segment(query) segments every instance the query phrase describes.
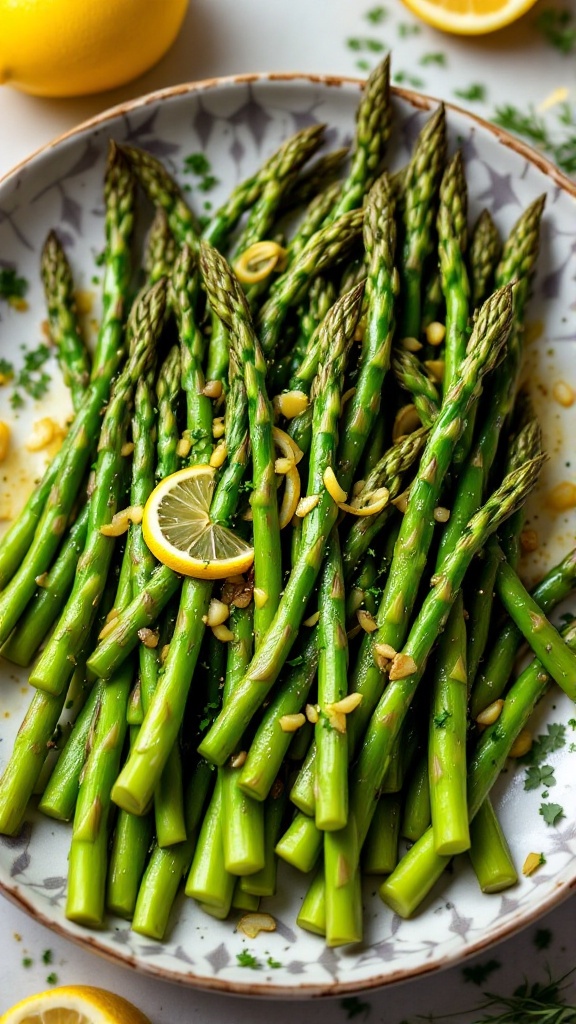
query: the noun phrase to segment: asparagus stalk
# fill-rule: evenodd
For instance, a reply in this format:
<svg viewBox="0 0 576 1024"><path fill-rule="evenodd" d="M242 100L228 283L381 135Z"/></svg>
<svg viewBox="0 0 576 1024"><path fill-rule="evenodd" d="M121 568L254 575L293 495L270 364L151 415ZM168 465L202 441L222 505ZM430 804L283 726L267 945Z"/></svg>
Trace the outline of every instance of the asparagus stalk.
<svg viewBox="0 0 576 1024"><path fill-rule="evenodd" d="M510 688L497 721L483 732L476 746L468 771L468 805L470 822L474 819L499 776L515 740L527 723L536 705L549 687L550 678L537 658L533 660ZM408 852L380 889L381 898L402 917L411 916L447 867L451 857L438 854L434 849L433 834L431 828ZM572 649L576 649L576 628L573 621L562 636Z"/></svg>
<svg viewBox="0 0 576 1024"><path fill-rule="evenodd" d="M507 476L503 483L471 520L453 551L444 562L442 574L434 578L432 589L425 599L403 648L393 659L389 671L389 682L370 720L358 758L352 770L350 790L350 819L355 821L360 849L366 837L390 758L392 746L415 695L436 638L445 625L467 569L472 559L491 533L524 501L537 480L543 460L539 457ZM350 847L347 835L342 835L342 855L350 859ZM337 847L341 833L335 832L327 834Z"/></svg>
<svg viewBox="0 0 576 1024"><path fill-rule="evenodd" d="M299 555L287 582L274 619L264 635L246 674L199 746L200 754L216 764L223 764L233 751L256 710L260 707L278 676L294 642L321 565L325 544L337 516L338 507L324 486L323 479L326 469L335 466L337 427L340 410L340 397L348 349L354 333L361 300L361 285L351 306L346 295L334 306L331 315L324 321L323 330L331 341L324 346L327 355L315 381L313 436L309 466L308 495L318 499L318 504L305 516Z"/></svg>
<svg viewBox="0 0 576 1024"><path fill-rule="evenodd" d="M44 245L41 258L41 272L47 305L49 329L52 341L56 348L60 367L66 384L71 393L74 410L77 412L83 400L90 379L91 363L89 354L82 336L76 313L74 287L71 268L63 248L55 232L50 231Z"/></svg>
<svg viewBox="0 0 576 1024"><path fill-rule="evenodd" d="M207 613L212 588L208 581L187 578L183 585L176 628L172 637L164 669L141 727L139 738L120 774L114 786L112 798L120 806L134 813L142 814L150 801L179 732L204 630L203 618ZM237 378L237 383L229 394L230 427L227 434L230 451L229 459L214 493L210 516L217 522L225 522L236 510L240 486L247 462L247 445L245 427L244 395L241 380Z"/></svg>
<svg viewBox="0 0 576 1024"><path fill-rule="evenodd" d="M332 221L344 213L361 205L365 195L375 180L381 166L392 125L392 111L390 99L390 59L388 55L371 73L366 83L361 101L358 107L354 150L349 173L343 185L340 197L331 215Z"/></svg>
<svg viewBox="0 0 576 1024"><path fill-rule="evenodd" d="M522 641L522 634L513 621L508 620L502 627L494 642L485 667L475 680L471 696L470 714L473 719L488 705L502 696L512 673L515 659ZM573 549L557 566L553 567L532 592L532 596L542 613L546 614L569 595L576 585L576 549Z"/></svg>
<svg viewBox="0 0 576 1024"><path fill-rule="evenodd" d="M462 595L460 593L456 598L441 641L434 675L429 726L428 763L431 813L435 845L438 852L448 854L462 852L470 847L466 798L466 760L468 679L466 661L466 628Z"/></svg>
<svg viewBox="0 0 576 1024"><path fill-rule="evenodd" d="M397 276L394 265L396 238L394 218L394 202L387 176L383 175L371 189L366 201L363 234L368 269L364 298L365 326L359 376L356 381L355 391L345 409L338 455L338 474L344 489L349 490L369 435L378 415L384 381L389 367L394 324L394 303L397 286Z"/></svg>
<svg viewBox="0 0 576 1024"><path fill-rule="evenodd" d="M62 691L73 672L74 662L89 632L104 587L116 539L101 533L101 527L111 521L121 495L122 465L122 452L127 426L127 415L136 383L142 374L146 374L155 356L155 343L163 322L165 305L165 284L160 280L140 301L136 317L137 329L126 365L116 381L101 427L94 489L90 501L90 512L86 544L76 575L74 586L55 631L31 674L30 681L41 689L56 693Z"/></svg>
<svg viewBox="0 0 576 1024"><path fill-rule="evenodd" d="M488 210L483 210L479 216L472 230L468 254L469 272L472 310L476 310L486 299L491 292L494 273L500 259L502 246L498 230Z"/></svg>
<svg viewBox="0 0 576 1024"><path fill-rule="evenodd" d="M180 245L188 244L193 250L197 249L200 230L195 217L188 205L178 184L169 174L160 161L151 154L137 147L124 145L119 148L148 197L155 207L163 208L171 232Z"/></svg>
<svg viewBox="0 0 576 1024"><path fill-rule="evenodd" d="M213 249L203 242L201 252L201 267L203 280L213 309L228 328L236 362L243 367L244 379L247 395L253 471L253 485L250 501L253 519L255 589L259 597L255 605L254 622L257 649L261 637L268 628L276 612L282 587L282 569L275 476L275 451L272 433L273 415L265 385L266 363L254 331L248 306L242 289L224 259Z"/></svg>
<svg viewBox="0 0 576 1024"><path fill-rule="evenodd" d="M310 125L291 137L282 148L281 155L275 164L274 173L268 177L250 212L247 222L235 246L235 258L255 243L265 238L272 228L278 211L284 198L296 181L300 169L322 144L325 125Z"/></svg>
<svg viewBox="0 0 576 1024"><path fill-rule="evenodd" d="M401 299L402 315L399 331L399 337L417 337L420 329L422 297L422 277L425 261L432 251L433 243L432 228L436 214L436 204L446 152L445 110L442 103L427 121L416 143L413 154L405 175L402 204L404 238L403 245L403 257L399 267L401 283Z"/></svg>
<svg viewBox="0 0 576 1024"><path fill-rule="evenodd" d="M499 552L501 560L496 580L496 592L506 611L522 634L547 672L572 700L576 700L576 655L564 641L554 626L549 622L539 606L526 589L515 572L507 563L500 548Z"/></svg>
<svg viewBox="0 0 576 1024"><path fill-rule="evenodd" d="M346 634L344 581L341 552L337 533L334 529L329 538L319 587L318 668L318 700L320 715L315 731L317 755L317 777L316 826L323 831L344 828L348 816L348 756L346 732L331 712L331 706L342 700L347 692L348 646Z"/></svg>
<svg viewBox="0 0 576 1024"><path fill-rule="evenodd" d="M2 656L18 665L25 666L30 664L62 609L63 605L72 586L77 564L84 547L88 522L88 506L85 505L64 539L61 550L57 558L16 627L2 649Z"/></svg>
<svg viewBox="0 0 576 1024"><path fill-rule="evenodd" d="M300 302L310 286L314 277L325 272L336 263L346 258L362 232L363 215L361 210L355 210L340 217L315 233L309 240L286 272L280 277L271 290L268 300L261 308L256 325L262 349L265 356L269 358L277 347L289 309Z"/></svg>

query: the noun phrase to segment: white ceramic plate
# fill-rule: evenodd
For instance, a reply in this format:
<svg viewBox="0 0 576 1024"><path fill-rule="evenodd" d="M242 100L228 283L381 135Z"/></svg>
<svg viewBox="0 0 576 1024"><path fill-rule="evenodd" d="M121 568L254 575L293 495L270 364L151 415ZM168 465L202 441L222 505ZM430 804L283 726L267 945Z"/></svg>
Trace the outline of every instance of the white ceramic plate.
<svg viewBox="0 0 576 1024"><path fill-rule="evenodd" d="M366 887L365 938L363 945L328 951L321 939L298 930L294 920L304 889L300 877L282 870L279 896L265 903L278 922L277 931L248 943L236 930L234 920L222 923L205 916L191 901L180 901L167 942L159 944L132 934L126 922L110 919L105 929L94 934L69 923L64 915L69 828L31 815L18 838L0 837L0 887L3 893L50 927L118 962L161 977L206 988L275 996L338 995L421 975L462 959L519 929L565 897L576 883L576 789L572 784L575 756L570 750L573 707L563 695L553 694L538 711L539 727L551 722L566 723L566 745L551 757L557 782L550 798L564 807L565 816L556 827L548 827L538 812L539 792L524 792L522 770L506 772L497 788L497 807L519 868L529 851L544 851L546 866L502 895L482 896L465 859L437 886L416 919L402 922L379 901L374 883ZM38 271L40 250L48 229L55 226L65 242L79 287L92 293L99 273L95 258L103 246L102 181L107 139L128 140L159 155L183 184L196 184L194 177L184 173L184 158L197 151L206 154L219 183L208 195L193 190L189 198L200 214L207 199L215 206L288 135L315 120L328 123L331 146L351 140L361 83L320 77L270 75L218 80L170 89L113 110L70 133L25 162L0 184L0 264L14 265L30 281L28 313L0 304L0 355L18 362L22 343L32 349L42 338L43 303ZM469 183L471 219L488 206L504 236L525 206L541 192L548 193L541 256L531 304L527 367L551 458L534 503L533 523L542 542L528 573L539 574L574 543L574 515L552 515L545 496L554 483L575 478L571 441L576 433L576 405L566 409L552 398L554 384L561 381L576 387L573 279L576 271L576 188L528 148L458 109L449 109L450 147L463 146ZM53 366L54 383L41 405L29 401L16 417L8 401L10 388L0 388L0 415L13 427L13 454L1 468L0 515L8 515L21 503L43 456L32 462L22 447L34 419L47 414L63 420L67 405ZM0 771L30 697L30 689L7 662L0 664ZM391 165L401 166L434 101L414 94L395 92L396 123ZM253 970L241 967L236 955L248 947L263 967ZM265 966L269 956L282 965L274 970Z"/></svg>

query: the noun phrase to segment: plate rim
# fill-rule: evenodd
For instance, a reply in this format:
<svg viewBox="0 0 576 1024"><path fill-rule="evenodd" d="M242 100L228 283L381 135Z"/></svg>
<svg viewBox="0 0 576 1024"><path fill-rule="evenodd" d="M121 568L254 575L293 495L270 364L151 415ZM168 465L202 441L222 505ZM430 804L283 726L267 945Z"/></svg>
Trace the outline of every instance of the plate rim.
<svg viewBox="0 0 576 1024"><path fill-rule="evenodd" d="M107 121L159 101L163 101L194 92L202 92L225 86L268 82L297 83L317 83L331 87L354 85L362 89L368 79L355 76L294 71L290 72L261 72L234 74L201 79L164 87L116 104L81 122L34 150L12 167L0 177L0 189L29 164L68 140L89 130L102 127ZM562 189L576 198L576 182L571 179L541 152L527 143L472 111L450 101L443 100L433 95L392 85L390 93L404 99L416 108L429 109L434 105L442 103L448 111L452 111L474 122L494 136L499 142L523 156Z"/></svg>
<svg viewBox="0 0 576 1024"><path fill-rule="evenodd" d="M447 953L433 963L424 963L415 968L400 968L390 973L356 981L340 981L332 979L324 983L300 983L297 988L280 984L233 981L210 975L200 976L192 972L176 972L165 966L159 966L128 953L118 953L99 943L97 931L82 933L49 916L26 899L17 882L12 886L0 877L0 894L33 919L61 937L111 962L158 980L222 994L277 999L329 998L365 992L425 977L454 966L513 936L569 898L576 886L576 872L572 878L559 878L554 889L542 903L530 910L523 911L520 925L512 920L491 931L489 937L479 939L465 949ZM89 131L100 129L112 120L155 103L161 103L179 97L234 85L261 83L316 84L336 88L347 86L364 87L367 79L355 76L293 72L257 72L218 76L167 86L118 103L83 121L34 150L0 177L0 192L24 169L63 144ZM391 85L392 95L401 98L417 109L428 110L441 103L450 111L475 124L534 166L558 188L576 200L576 182L571 179L538 150L470 110L432 95Z"/></svg>

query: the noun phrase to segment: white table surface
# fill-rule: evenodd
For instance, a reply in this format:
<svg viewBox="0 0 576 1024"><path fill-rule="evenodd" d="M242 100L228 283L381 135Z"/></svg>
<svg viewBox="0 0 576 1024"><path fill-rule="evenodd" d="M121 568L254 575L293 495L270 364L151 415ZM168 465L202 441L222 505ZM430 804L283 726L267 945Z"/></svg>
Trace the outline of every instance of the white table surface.
<svg viewBox="0 0 576 1024"><path fill-rule="evenodd" d="M510 104L539 131L543 141L576 174L576 146L565 114L575 95L576 45L568 38L570 52L563 53L547 39L535 22L552 0L543 0L514 26L481 39L447 36L420 24L398 0L268 0L192 0L183 29L171 52L149 73L125 87L95 96L62 100L37 99L6 87L0 89L0 177L38 148L67 129L117 103L167 85L221 75L272 70L335 73L364 76L386 49L392 48L395 80L463 105L488 118L496 117L498 109ZM573 968L574 903L567 902L531 928L473 961L440 974L351 1000L324 1001L297 1006L218 996L159 982L109 963L50 933L0 897L2 948L0 955L0 1013L17 1000L55 983L88 983L101 985L126 996L142 1008L155 1024L265 1022L272 1011L278 1024L288 1024L295 1011L319 1023L351 1019L397 1024L450 1015L459 1022L479 1020L485 990L507 997L526 978L532 983L561 977ZM564 0L561 7L569 12L568 30L576 23L576 0ZM576 1004L576 985L567 980L566 1000ZM478 84L474 101L457 95ZM485 971L467 971L478 963Z"/></svg>

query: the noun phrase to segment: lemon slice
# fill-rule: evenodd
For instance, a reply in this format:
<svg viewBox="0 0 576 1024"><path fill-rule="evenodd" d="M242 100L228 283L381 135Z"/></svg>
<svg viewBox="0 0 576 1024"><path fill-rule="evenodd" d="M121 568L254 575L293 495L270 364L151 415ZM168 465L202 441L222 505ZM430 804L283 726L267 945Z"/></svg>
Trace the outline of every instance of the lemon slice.
<svg viewBox="0 0 576 1024"><path fill-rule="evenodd" d="M145 506L142 522L144 540L155 557L178 573L196 578L219 579L246 572L253 563L254 549L242 538L231 530L211 520L210 509L215 483L215 469L207 465L195 465L172 474L159 483L150 496Z"/></svg>
<svg viewBox="0 0 576 1024"><path fill-rule="evenodd" d="M438 29L451 33L468 35L488 33L499 29L516 20L532 7L537 0L403 0L407 7L422 20Z"/></svg>
<svg viewBox="0 0 576 1024"><path fill-rule="evenodd" d="M27 998L15 1005L0 1017L0 1024L150 1024L149 1018L128 1001L119 996L105 990L88 986L67 986L49 990Z"/></svg>

